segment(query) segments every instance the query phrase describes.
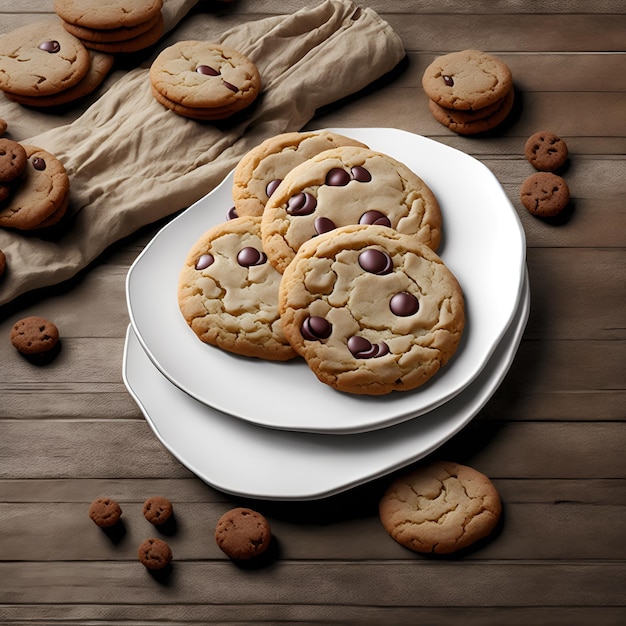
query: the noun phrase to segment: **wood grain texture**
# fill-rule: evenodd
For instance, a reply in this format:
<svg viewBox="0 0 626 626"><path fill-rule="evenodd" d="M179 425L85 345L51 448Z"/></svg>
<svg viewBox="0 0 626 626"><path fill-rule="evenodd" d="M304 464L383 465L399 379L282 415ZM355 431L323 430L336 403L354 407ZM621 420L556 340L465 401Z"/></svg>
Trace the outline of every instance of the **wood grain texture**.
<svg viewBox="0 0 626 626"><path fill-rule="evenodd" d="M620 626L626 622L626 469L625 316L626 254L626 7L622 0L561 0L555 1L493 0L373 0L366 4L387 20L403 40L408 56L401 68L365 90L319 112L306 128L388 126L424 135L476 157L495 174L519 216L526 235L532 308L521 346L503 384L472 423L431 455L433 459L450 459L476 467L492 478L504 503L504 518L493 536L462 555L437 559L415 554L394 543L378 522L377 503L393 474L320 501L274 502L229 496L198 479L159 443L123 384L121 371L124 339L129 320L125 299L125 278L131 263L165 222L147 227L112 248L72 281L27 295L0 309L0 435L0 624L191 624L486 625ZM470 46L498 54L512 68L518 105L508 125L485 137L462 137L449 132L430 116L420 80L424 70L437 55ZM552 225L531 216L519 202L519 185L534 171L522 155L526 137L542 128L555 131L569 143L570 159L564 174L573 199L566 219ZM232 26L309 7L311 0L240 0L230 3L202 0L160 45L183 39L213 39ZM221 513L239 505L255 507L269 518L275 537L271 557L258 569L235 566L217 549L212 532ZM53 363L38 369L21 358L6 339L15 320L33 313L51 318L61 328L62 351ZM0 1L0 33L53 15L52 0ZM136 560L137 545L148 536L163 536L174 549L173 568L164 576L151 576ZM120 532L105 534L86 516L90 501L103 494L115 498L124 509ZM162 535L140 514L143 500L160 493L174 502L176 523ZM44 114L51 127L73 121L82 111L80 107ZM8 120L11 134L19 140L30 135L25 119ZM104 88L128 69L122 62ZM151 57L138 55L131 63L149 63Z"/></svg>

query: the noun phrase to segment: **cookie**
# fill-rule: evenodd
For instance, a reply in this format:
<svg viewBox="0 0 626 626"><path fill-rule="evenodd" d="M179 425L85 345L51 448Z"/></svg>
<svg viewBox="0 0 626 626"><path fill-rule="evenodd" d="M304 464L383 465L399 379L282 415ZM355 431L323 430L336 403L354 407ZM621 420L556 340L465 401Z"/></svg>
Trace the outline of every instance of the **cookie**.
<svg viewBox="0 0 626 626"><path fill-rule="evenodd" d="M145 501L142 508L143 514L147 521L156 526L164 524L173 516L173 507L171 502L167 498L160 496L153 496Z"/></svg>
<svg viewBox="0 0 626 626"><path fill-rule="evenodd" d="M315 132L289 132L270 137L244 155L234 170L232 195L237 214L241 216L248 215L260 216L270 195L289 171L320 152L342 146L355 146L367 148L363 143L336 133L326 130Z"/></svg>
<svg viewBox="0 0 626 626"><path fill-rule="evenodd" d="M30 316L20 320L14 324L10 332L10 339L13 346L21 353L27 355L34 355L48 352L54 349L57 345L59 341L59 332L57 326L52 322L44 318L37 316Z"/></svg>
<svg viewBox="0 0 626 626"><path fill-rule="evenodd" d="M261 555L267 550L271 540L271 528L266 518L261 514L249 508L237 507L223 514L218 521L215 530L215 540L220 549L230 558L236 560L248 560Z"/></svg>
<svg viewBox="0 0 626 626"><path fill-rule="evenodd" d="M100 0L55 0L54 9L58 16L64 21L70 24L96 30L103 30L124 27L132 27L146 22L160 12L163 5L162 0L108 0L104 3Z"/></svg>
<svg viewBox="0 0 626 626"><path fill-rule="evenodd" d="M138 549L138 557L141 563L149 570L160 570L166 567L172 561L172 551L169 545L161 539L155 538L150 538L141 543Z"/></svg>
<svg viewBox="0 0 626 626"><path fill-rule="evenodd" d="M500 126L508 117L513 107L515 98L514 89L510 89L508 93L500 100L482 109L472 110L461 110L447 109L430 100L429 109L436 120L453 131L461 135L471 135L488 132Z"/></svg>
<svg viewBox="0 0 626 626"><path fill-rule="evenodd" d="M92 51L90 52L91 62L90 66L84 78L73 86L51 95L39 96L27 96L12 94L6 94L9 99L23 105L36 108L45 108L65 105L73 102L92 93L102 82L106 77L113 66L114 60L113 55Z"/></svg>
<svg viewBox="0 0 626 626"><path fill-rule="evenodd" d="M91 59L88 51L79 39L70 34L57 22L46 21L33 23L10 32L0 37L0 91L21 96L38 96L51 95L67 89L80 81L86 74L90 66Z"/></svg>
<svg viewBox="0 0 626 626"><path fill-rule="evenodd" d="M28 157L25 150L21 144L8 138L0 138L0 183L6 183L12 181L21 175L25 169Z"/></svg>
<svg viewBox="0 0 626 626"><path fill-rule="evenodd" d="M570 194L568 186L565 180L561 177L553 173L547 172L537 172L526 179L522 184L520 190L520 198L523 205L529 212L536 216L543 217L553 217L559 214L568 205L570 198Z"/></svg>
<svg viewBox="0 0 626 626"><path fill-rule="evenodd" d="M436 198L425 182L405 165L388 155L364 148L345 146L322 152L297 166L288 173L269 199L263 212L261 229L264 248L271 263L283 273L303 243L323 233L338 227L354 224L376 224L388 226L402 233L412 235L416 240L436 250L441 240L442 218L440 208Z"/></svg>
<svg viewBox="0 0 626 626"><path fill-rule="evenodd" d="M524 153L526 158L535 169L542 171L554 172L563 166L566 162L568 158L568 148L566 142L551 131L539 131L530 136L525 144Z"/></svg>
<svg viewBox="0 0 626 626"><path fill-rule="evenodd" d="M38 228L49 218L62 207L68 198L69 188L69 178L63 165L54 155L40 148L34 146L24 145L28 160L23 179L20 180L20 184L8 201L0 207L0 227L7 227L22 230L30 230Z"/></svg>
<svg viewBox="0 0 626 626"><path fill-rule="evenodd" d="M122 514L121 508L117 502L110 498L105 497L94 500L89 507L89 517L98 527L111 527L118 523Z"/></svg>
<svg viewBox="0 0 626 626"><path fill-rule="evenodd" d="M464 298L459 283L435 252L411 235L402 234L385 226L360 225L344 227L310 240L301 246L293 261L285 270L279 292L279 309L284 332L296 352L302 356L320 381L340 391L356 394L381 395L396 391L408 391L423 385L445 365L456 351L465 326Z"/></svg>
<svg viewBox="0 0 626 626"><path fill-rule="evenodd" d="M498 492L487 476L470 467L450 462L439 462L420 467L399 477L390 484L379 503L379 515L383 526L393 539L406 548L421 553L448 554L469 546L490 534L500 519L502 508Z"/></svg>
<svg viewBox="0 0 626 626"><path fill-rule="evenodd" d="M130 40L135 38L145 33L155 26L162 17L160 12L156 12L151 18L144 22L133 26L123 26L114 28L100 29L90 28L62 21L63 27L74 36L82 40L89 47L88 43L112 43Z"/></svg>
<svg viewBox="0 0 626 626"><path fill-rule="evenodd" d="M4 119L0 118L0 136L4 135L8 127L8 125L6 121Z"/></svg>
<svg viewBox="0 0 626 626"><path fill-rule="evenodd" d="M241 355L279 361L295 358L295 354L283 333L278 312L278 292L281 276L267 260L260 237L260 218L243 216L215 226L200 237L190 250L180 274L178 289L178 303L183 316L195 334L204 342Z"/></svg>
<svg viewBox="0 0 626 626"><path fill-rule="evenodd" d="M84 45L90 49L110 54L127 53L131 53L143 50L157 43L164 33L164 21L162 15L158 14L155 23L146 31L136 36L126 40L113 41L109 42L101 41L89 41L83 40Z"/></svg>
<svg viewBox="0 0 626 626"><path fill-rule="evenodd" d="M512 75L508 66L496 57L479 50L469 49L444 55L437 58L426 68L422 78L422 86L429 99L446 108L462 110L474 110L486 107L503 98L512 88Z"/></svg>
<svg viewBox="0 0 626 626"><path fill-rule="evenodd" d="M181 41L163 50L152 63L150 69L150 79L153 89L163 97L162 104L170 102L180 106L187 112L197 110L204 119L212 111L228 116L249 106L257 97L261 89L261 80L257 67L249 58L235 50L204 41Z"/></svg>

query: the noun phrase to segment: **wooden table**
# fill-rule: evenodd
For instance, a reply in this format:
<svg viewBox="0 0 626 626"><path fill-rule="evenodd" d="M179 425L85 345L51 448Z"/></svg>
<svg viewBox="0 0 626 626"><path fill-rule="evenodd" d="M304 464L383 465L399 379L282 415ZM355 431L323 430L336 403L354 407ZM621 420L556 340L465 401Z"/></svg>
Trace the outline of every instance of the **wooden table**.
<svg viewBox="0 0 626 626"><path fill-rule="evenodd" d="M157 440L122 382L122 359L128 319L124 287L129 266L162 224L154 225L121 242L69 283L24 296L0 310L0 581L0 623L138 623L498 624L626 624L626 486L624 393L626 134L626 5L619 0L540 2L461 0L372 2L368 5L380 13L403 39L410 63L398 77L319 114L308 127L390 126L424 135L475 156L494 172L517 210L526 233L532 309L519 352L504 383L474 421L433 455L471 465L492 478L504 501L504 522L492 541L457 558L426 558L402 548L387 535L377 517L377 503L390 476L318 502L278 502L233 498L205 484L180 463ZM490 137L466 138L451 133L430 116L420 80L425 67L439 54L472 47L495 53L510 65L522 104L521 113L505 131ZM555 226L532 217L519 203L519 185L533 171L522 155L526 137L540 129L554 130L567 141L572 156L565 176L573 195L571 215ZM214 523L225 510L243 504L263 512L269 519L280 548L274 560L257 569L238 568L219 551L213 539ZM170 497L176 509L177 531L167 538L174 552L174 566L166 578L151 577L136 559L137 545L151 533L141 515L142 500L155 493ZM167 40L186 39L204 24L228 26L308 6L308 1L240 0L221 9L202 1ZM7 338L12 323L31 313L51 318L62 330L63 351L46 368L31 366L14 351ZM88 503L103 493L119 500L124 510L125 534L112 541L87 518ZM52 12L52 1L4 2L0 2L0 30L7 31Z"/></svg>

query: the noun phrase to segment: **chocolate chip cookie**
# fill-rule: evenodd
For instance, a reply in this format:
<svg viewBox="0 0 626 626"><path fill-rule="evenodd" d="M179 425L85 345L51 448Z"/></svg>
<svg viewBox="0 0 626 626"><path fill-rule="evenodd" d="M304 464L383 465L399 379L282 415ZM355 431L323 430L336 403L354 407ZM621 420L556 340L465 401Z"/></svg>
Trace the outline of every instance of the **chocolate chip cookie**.
<svg viewBox="0 0 626 626"><path fill-rule="evenodd" d="M550 172L538 172L525 179L520 188L520 198L522 203L527 210L534 215L540 217L555 217L563 211L570 201L570 195L569 188L566 182L562 177Z"/></svg>
<svg viewBox="0 0 626 626"><path fill-rule="evenodd" d="M560 168L566 163L569 153L567 145L565 141L551 131L538 131L529 137L525 143L524 152L526 158L536 170L554 172Z"/></svg>
<svg viewBox="0 0 626 626"><path fill-rule="evenodd" d="M266 518L258 512L244 507L237 507L223 514L218 521L215 530L215 540L220 549L229 557L236 560L248 560L261 555L266 551L270 543L272 535L270 526Z"/></svg>
<svg viewBox="0 0 626 626"><path fill-rule="evenodd" d="M50 320L37 316L30 316L17 321L13 326L10 333L11 344L21 353L25 355L36 355L52 351L57 345L59 341L59 332L57 326Z"/></svg>

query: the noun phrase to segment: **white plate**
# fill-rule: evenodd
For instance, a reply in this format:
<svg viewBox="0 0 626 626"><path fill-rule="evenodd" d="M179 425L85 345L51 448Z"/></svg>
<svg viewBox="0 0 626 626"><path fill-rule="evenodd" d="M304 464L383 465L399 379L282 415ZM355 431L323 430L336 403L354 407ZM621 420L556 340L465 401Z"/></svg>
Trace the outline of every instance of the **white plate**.
<svg viewBox="0 0 626 626"><path fill-rule="evenodd" d="M429 139L394 129L333 129L394 157L413 169L435 192L443 213L443 240L439 254L458 279L465 293L467 322L464 336L455 356L439 374L417 390L376 397L342 394L319 382L303 361L272 362L240 357L201 343L185 322L176 303L178 275L190 248L206 229L225 220L232 203L232 172L221 185L164 227L147 246L130 269L127 279L127 297L131 322L138 339L157 368L178 387L204 404L259 425L280 429L322 433L356 433L387 427L431 410L453 398L478 376L508 327L519 303L525 265L525 237L519 218L494 175L475 158Z"/></svg>
<svg viewBox="0 0 626 626"><path fill-rule="evenodd" d="M453 399L429 413L382 430L341 436L294 432L262 428L219 412L196 401L168 381L152 363L142 348L131 326L128 331L124 359L124 381L157 437L171 453L200 478L219 490L236 495L272 500L310 500L328 496L377 478L425 457L466 426L487 402L502 382L513 360L527 322L530 304L528 285L526 279L520 305L512 323L487 365L475 381Z"/></svg>

